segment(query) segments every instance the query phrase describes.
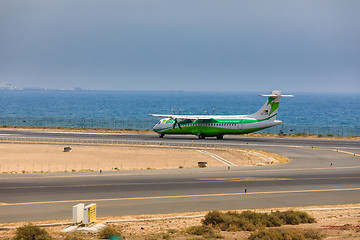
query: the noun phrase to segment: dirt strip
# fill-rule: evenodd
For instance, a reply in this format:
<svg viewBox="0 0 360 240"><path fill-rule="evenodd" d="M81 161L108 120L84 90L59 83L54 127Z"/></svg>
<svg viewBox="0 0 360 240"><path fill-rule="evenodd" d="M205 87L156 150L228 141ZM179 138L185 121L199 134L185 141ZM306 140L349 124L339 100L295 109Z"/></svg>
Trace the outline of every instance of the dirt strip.
<svg viewBox="0 0 360 240"><path fill-rule="evenodd" d="M197 149L193 148L155 147L146 147L123 145L97 145L95 146L78 144L70 146L71 152L63 152L68 145L54 144L55 145L44 144L0 143L0 173L6 174L17 173L46 172L68 172L91 171L97 171L101 170L106 171L135 170L157 169L180 168L193 168L198 167L198 162L207 162L207 167L228 167L225 163L219 161L210 156L197 151ZM245 149L241 152L227 148L207 149L205 150L225 159L239 166L273 164L278 163L272 160L275 156L280 162L286 162L283 157L259 151Z"/></svg>

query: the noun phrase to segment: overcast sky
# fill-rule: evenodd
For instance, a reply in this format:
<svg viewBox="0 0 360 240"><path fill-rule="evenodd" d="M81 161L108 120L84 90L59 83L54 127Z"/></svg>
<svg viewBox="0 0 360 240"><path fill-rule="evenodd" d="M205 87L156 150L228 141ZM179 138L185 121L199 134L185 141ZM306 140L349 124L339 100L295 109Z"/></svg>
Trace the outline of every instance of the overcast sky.
<svg viewBox="0 0 360 240"><path fill-rule="evenodd" d="M140 1L134 0L0 0L0 82L10 82L19 87L66 88L81 87L85 89L114 90L161 90L260 91L279 89L284 91L327 92L360 92L360 1L303 0L293 1L265 1L187 0Z"/></svg>

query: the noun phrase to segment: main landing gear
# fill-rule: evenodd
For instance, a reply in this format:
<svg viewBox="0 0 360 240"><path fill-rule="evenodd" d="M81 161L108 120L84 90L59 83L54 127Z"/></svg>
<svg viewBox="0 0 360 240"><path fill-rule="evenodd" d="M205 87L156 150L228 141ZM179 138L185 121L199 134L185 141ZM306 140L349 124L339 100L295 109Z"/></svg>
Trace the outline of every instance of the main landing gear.
<svg viewBox="0 0 360 240"><path fill-rule="evenodd" d="M159 138L163 138L164 136L163 132L162 134L161 132L159 135Z"/></svg>
<svg viewBox="0 0 360 240"><path fill-rule="evenodd" d="M205 135L202 133L203 134L199 134L198 137L200 139L205 139ZM223 139L223 135L217 135L216 138L220 140Z"/></svg>
<svg viewBox="0 0 360 240"><path fill-rule="evenodd" d="M205 139L205 135L201 133L201 134L198 135L198 138L201 139Z"/></svg>

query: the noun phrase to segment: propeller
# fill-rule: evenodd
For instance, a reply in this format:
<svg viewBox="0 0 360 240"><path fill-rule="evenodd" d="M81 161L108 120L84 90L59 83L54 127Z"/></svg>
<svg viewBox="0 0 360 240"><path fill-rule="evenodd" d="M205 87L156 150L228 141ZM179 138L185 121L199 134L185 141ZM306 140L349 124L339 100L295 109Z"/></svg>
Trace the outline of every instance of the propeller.
<svg viewBox="0 0 360 240"><path fill-rule="evenodd" d="M179 123L178 122L177 118L174 119L175 121L173 125L173 129L175 129L176 125L176 123L181 131L181 127Z"/></svg>
<svg viewBox="0 0 360 240"><path fill-rule="evenodd" d="M180 124L177 119L177 118L174 119L175 121L173 125L173 131L175 128L177 124L178 126L181 131L181 127ZM174 110L175 109L171 109L174 114L175 116L176 114ZM177 115L180 115L181 111L181 107L179 110L179 114Z"/></svg>
<svg viewBox="0 0 360 240"><path fill-rule="evenodd" d="M175 112L174 109L171 109L171 110L174 114L175 116L176 114ZM181 107L179 110L179 114L178 115L182 114L181 113Z"/></svg>

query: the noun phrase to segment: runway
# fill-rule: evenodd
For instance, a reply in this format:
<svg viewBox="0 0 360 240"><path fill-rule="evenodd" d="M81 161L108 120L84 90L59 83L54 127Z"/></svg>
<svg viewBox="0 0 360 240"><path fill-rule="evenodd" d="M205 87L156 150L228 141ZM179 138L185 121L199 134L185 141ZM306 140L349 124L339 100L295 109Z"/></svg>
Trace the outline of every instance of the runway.
<svg viewBox="0 0 360 240"><path fill-rule="evenodd" d="M312 139L262 138L230 137L225 136L223 140L210 139L200 140L193 136L166 136L162 139L152 134L139 135L133 134L103 134L29 131L17 131L1 130L0 135L10 137L101 139L99 140L128 139L148 141L205 142L213 144L244 148L255 148L288 156L292 161L288 164L257 167L233 167L229 172L227 168L197 169L144 170L140 171L106 172L101 176L97 173L62 173L42 174L0 175L0 222L31 221L49 219L71 219L73 205L81 202L88 203L96 202L98 206L98 216L112 216L216 210L295 206L360 203L360 157L356 155L360 153L360 141L322 140Z"/></svg>
<svg viewBox="0 0 360 240"><path fill-rule="evenodd" d="M163 138L159 138L157 134L140 134L118 133L97 133L77 132L45 131L17 130L0 130L0 137L15 138L30 138L47 139L51 138L66 139L86 139L109 140L128 140L141 141L164 142L191 143L190 142L216 144L221 146L242 147L247 145L256 146L258 145L263 146L292 146L290 145L298 146L311 147L313 146L321 148L336 148L340 149L353 150L360 154L360 141L350 140L320 139L322 138L315 139L293 138L278 138L244 137L241 135L237 137L225 135L223 140L219 140L210 137L202 140L198 139L196 136L190 135L167 135Z"/></svg>

